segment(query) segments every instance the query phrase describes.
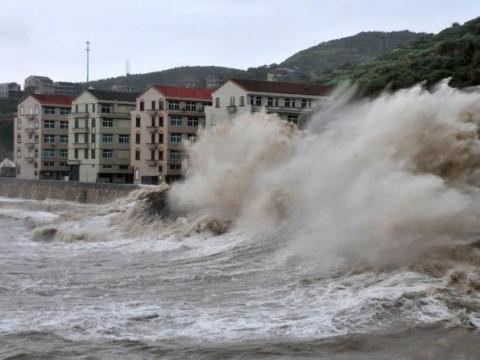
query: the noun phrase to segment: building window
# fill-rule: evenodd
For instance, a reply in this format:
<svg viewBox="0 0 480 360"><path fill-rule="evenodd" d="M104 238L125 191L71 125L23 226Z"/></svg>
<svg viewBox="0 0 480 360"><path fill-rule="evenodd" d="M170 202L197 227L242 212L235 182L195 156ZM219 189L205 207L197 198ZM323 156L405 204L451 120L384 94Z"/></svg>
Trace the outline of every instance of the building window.
<svg viewBox="0 0 480 360"><path fill-rule="evenodd" d="M102 152L102 158L105 159L112 159L113 157L113 150L109 149L103 149Z"/></svg>
<svg viewBox="0 0 480 360"><path fill-rule="evenodd" d="M111 113L112 111L112 104L101 104L101 112L104 113Z"/></svg>
<svg viewBox="0 0 480 360"><path fill-rule="evenodd" d="M66 115L70 114L71 110L70 108L60 108L60 115Z"/></svg>
<svg viewBox="0 0 480 360"><path fill-rule="evenodd" d="M140 150L138 147L135 151L135 158L136 160L140 160Z"/></svg>
<svg viewBox="0 0 480 360"><path fill-rule="evenodd" d="M22 127L22 122L20 118L15 119L17 120L17 129L21 129Z"/></svg>
<svg viewBox="0 0 480 360"><path fill-rule="evenodd" d="M74 123L74 128L79 128L79 119L77 118L75 118Z"/></svg>
<svg viewBox="0 0 480 360"><path fill-rule="evenodd" d="M140 144L141 142L141 135L138 131L136 134L135 140L136 138L136 144Z"/></svg>
<svg viewBox="0 0 480 360"><path fill-rule="evenodd" d="M155 134L153 133L149 134L151 135L151 141L150 142L151 144L155 144Z"/></svg>
<svg viewBox="0 0 480 360"><path fill-rule="evenodd" d="M176 144L180 144L182 141L182 137L181 133L170 133L170 142Z"/></svg>
<svg viewBox="0 0 480 360"><path fill-rule="evenodd" d="M129 144L129 134L120 134L119 137L119 143L122 144Z"/></svg>
<svg viewBox="0 0 480 360"><path fill-rule="evenodd" d="M198 127L199 123L199 121L197 117L189 117L187 123L189 127Z"/></svg>
<svg viewBox="0 0 480 360"><path fill-rule="evenodd" d="M68 144L68 135L60 135L60 143L63 144Z"/></svg>
<svg viewBox="0 0 480 360"><path fill-rule="evenodd" d="M39 143L39 139L38 135L35 135L35 144L38 144Z"/></svg>
<svg viewBox="0 0 480 360"><path fill-rule="evenodd" d="M312 100L310 99L308 99L308 108L311 108L312 106Z"/></svg>
<svg viewBox="0 0 480 360"><path fill-rule="evenodd" d="M43 157L46 158L53 158L54 156L54 150L52 149L44 149L43 153Z"/></svg>
<svg viewBox="0 0 480 360"><path fill-rule="evenodd" d="M175 170L173 171L178 170L176 171L181 170L181 164L169 164L169 169L171 170Z"/></svg>
<svg viewBox="0 0 480 360"><path fill-rule="evenodd" d="M240 96L239 106L244 106L245 104L245 98L244 96Z"/></svg>
<svg viewBox="0 0 480 360"><path fill-rule="evenodd" d="M295 124L298 124L298 115L288 115L287 117L287 121Z"/></svg>
<svg viewBox="0 0 480 360"><path fill-rule="evenodd" d="M54 162L52 161L44 161L43 164L44 167L54 167Z"/></svg>
<svg viewBox="0 0 480 360"><path fill-rule="evenodd" d="M161 161L165 160L164 159L163 152L161 149L158 154L160 162Z"/></svg>
<svg viewBox="0 0 480 360"><path fill-rule="evenodd" d="M273 98L269 97L267 101L267 106L272 107L273 105Z"/></svg>
<svg viewBox="0 0 480 360"><path fill-rule="evenodd" d="M79 106L77 103L75 106L75 113L78 113L79 111Z"/></svg>
<svg viewBox="0 0 480 360"><path fill-rule="evenodd" d="M159 110L163 110L163 100L159 100Z"/></svg>
<svg viewBox="0 0 480 360"><path fill-rule="evenodd" d="M112 169L113 166L110 164L106 164L101 166L103 167L101 168L106 169Z"/></svg>
<svg viewBox="0 0 480 360"><path fill-rule="evenodd" d="M156 126L156 120L155 116L152 116L151 119L151 126L154 127Z"/></svg>
<svg viewBox="0 0 480 360"><path fill-rule="evenodd" d="M182 124L182 117L178 115L174 115L170 116L170 125L173 126L181 126Z"/></svg>
<svg viewBox="0 0 480 360"><path fill-rule="evenodd" d="M175 150L171 150L170 153L170 157L169 155L170 160L174 161L181 160L181 151Z"/></svg>
<svg viewBox="0 0 480 360"><path fill-rule="evenodd" d="M215 107L218 108L220 107L220 99L221 98L217 97L215 99Z"/></svg>
<svg viewBox="0 0 480 360"><path fill-rule="evenodd" d="M102 137L102 142L105 143L112 143L113 141L113 134L103 134Z"/></svg>
<svg viewBox="0 0 480 360"><path fill-rule="evenodd" d="M236 97L232 96L230 98L230 106L235 106L235 98Z"/></svg>
<svg viewBox="0 0 480 360"><path fill-rule="evenodd" d="M178 110L180 107L180 102L176 100L172 100L168 101L168 108L174 110Z"/></svg>
<svg viewBox="0 0 480 360"><path fill-rule="evenodd" d="M89 108L88 104L85 104L85 112L86 112L90 111L88 110Z"/></svg>
<svg viewBox="0 0 480 360"><path fill-rule="evenodd" d="M76 133L74 135L74 143L77 144L79 143L79 135L80 134Z"/></svg>
<svg viewBox="0 0 480 360"><path fill-rule="evenodd" d="M44 139L43 139L45 143L53 143L55 142L55 138L54 135L44 135Z"/></svg>
<svg viewBox="0 0 480 360"><path fill-rule="evenodd" d="M96 158L96 154L95 149L91 149L91 159L95 159Z"/></svg>
<svg viewBox="0 0 480 360"><path fill-rule="evenodd" d="M44 114L48 115L52 115L55 114L55 107L45 106L44 108L43 106Z"/></svg>
<svg viewBox="0 0 480 360"><path fill-rule="evenodd" d="M306 108L307 106L307 101L306 99L302 99L301 102L301 106L302 108Z"/></svg>
<svg viewBox="0 0 480 360"><path fill-rule="evenodd" d="M279 107L279 98L275 98L275 107Z"/></svg>
<svg viewBox="0 0 480 360"><path fill-rule="evenodd" d="M290 107L290 100L289 98L285 98L284 101L284 106L286 107Z"/></svg>
<svg viewBox="0 0 480 360"><path fill-rule="evenodd" d="M185 105L186 110L191 111L196 111L196 103L194 102L186 102L186 107Z"/></svg>
<svg viewBox="0 0 480 360"><path fill-rule="evenodd" d="M296 106L296 99L292 99L291 102L291 107L295 108Z"/></svg>
<svg viewBox="0 0 480 360"><path fill-rule="evenodd" d="M55 122L52 120L44 120L44 128L45 128L48 129L46 128L53 129L55 126Z"/></svg>
<svg viewBox="0 0 480 360"><path fill-rule="evenodd" d="M21 149L17 149L17 158L21 158Z"/></svg>
<svg viewBox="0 0 480 360"><path fill-rule="evenodd" d="M59 166L62 167L67 167L67 165L68 167L67 162L61 161L63 162L59 162Z"/></svg>
<svg viewBox="0 0 480 360"><path fill-rule="evenodd" d="M188 134L188 140L191 142L196 142L198 138L196 134Z"/></svg>
<svg viewBox="0 0 480 360"><path fill-rule="evenodd" d="M156 109L156 102L152 100L151 103L151 109L154 110Z"/></svg>
<svg viewBox="0 0 480 360"><path fill-rule="evenodd" d="M17 144L21 144L21 138L22 140L21 134L18 134L17 137Z"/></svg>
<svg viewBox="0 0 480 360"><path fill-rule="evenodd" d="M163 127L164 126L163 117L159 117L159 127Z"/></svg>
<svg viewBox="0 0 480 360"><path fill-rule="evenodd" d="M102 125L103 127L107 127L109 128L113 127L113 119L103 119L102 121Z"/></svg>
<svg viewBox="0 0 480 360"><path fill-rule="evenodd" d="M61 149L59 152L59 156L62 158L68 158L68 150L64 149Z"/></svg>
<svg viewBox="0 0 480 360"><path fill-rule="evenodd" d="M60 124L60 129L68 129L68 121L61 121Z"/></svg>
<svg viewBox="0 0 480 360"><path fill-rule="evenodd" d="M78 149L74 149L74 159L78 159L79 155L78 157Z"/></svg>
<svg viewBox="0 0 480 360"><path fill-rule="evenodd" d="M96 120L97 119L93 118L91 120L91 127L94 128L96 127Z"/></svg>
<svg viewBox="0 0 480 360"><path fill-rule="evenodd" d="M136 128L140 128L141 126L141 120L140 116L137 116L136 119Z"/></svg>
<svg viewBox="0 0 480 360"><path fill-rule="evenodd" d="M95 105L97 104L92 104L92 112L95 113L95 110L96 106Z"/></svg>
<svg viewBox="0 0 480 360"><path fill-rule="evenodd" d="M140 100L140 111L144 111L144 101L142 100Z"/></svg>
<svg viewBox="0 0 480 360"><path fill-rule="evenodd" d="M34 114L37 115L39 114L39 106L37 105L35 105L34 110Z"/></svg>
<svg viewBox="0 0 480 360"><path fill-rule="evenodd" d="M95 134L91 134L91 143L95 143L96 141L96 139Z"/></svg>
<svg viewBox="0 0 480 360"><path fill-rule="evenodd" d="M84 159L88 159L88 149L84 149Z"/></svg>
<svg viewBox="0 0 480 360"><path fill-rule="evenodd" d="M163 134L164 133L159 133L159 144L163 144L164 139Z"/></svg>
<svg viewBox="0 0 480 360"><path fill-rule="evenodd" d="M20 115L24 115L25 114L25 110L24 106L20 106Z"/></svg>

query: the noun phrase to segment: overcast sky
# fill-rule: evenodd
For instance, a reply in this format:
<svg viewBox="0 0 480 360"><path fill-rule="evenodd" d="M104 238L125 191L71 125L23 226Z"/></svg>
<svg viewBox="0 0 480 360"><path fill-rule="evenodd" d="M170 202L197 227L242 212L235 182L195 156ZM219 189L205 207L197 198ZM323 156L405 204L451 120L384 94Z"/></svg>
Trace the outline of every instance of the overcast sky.
<svg viewBox="0 0 480 360"><path fill-rule="evenodd" d="M0 0L0 82L15 81L22 84L25 77L32 74L49 76L55 81L85 81L85 40L91 40L91 79L124 75L126 60L130 59L131 73L142 73L186 65L213 65L242 68L280 62L297 51L328 40L356 34L361 31L376 30L388 31L408 29L419 32L437 32L455 22L462 23L480 15L480 0L214 0L40 0Z"/></svg>

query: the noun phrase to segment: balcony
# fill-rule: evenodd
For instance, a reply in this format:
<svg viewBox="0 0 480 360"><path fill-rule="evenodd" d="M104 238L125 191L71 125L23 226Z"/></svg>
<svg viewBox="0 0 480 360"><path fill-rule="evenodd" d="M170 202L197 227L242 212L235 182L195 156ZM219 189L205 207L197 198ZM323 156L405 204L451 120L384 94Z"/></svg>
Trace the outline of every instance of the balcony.
<svg viewBox="0 0 480 360"><path fill-rule="evenodd" d="M204 109L202 108L194 108L181 107L177 108L168 108L168 112L169 111L173 113L185 113L196 114L200 114L204 112Z"/></svg>
<svg viewBox="0 0 480 360"><path fill-rule="evenodd" d="M147 131L148 131L152 133L158 132L159 131L159 127L157 126L148 126L146 127Z"/></svg>
<svg viewBox="0 0 480 360"><path fill-rule="evenodd" d="M151 115L157 115L159 111L158 109L149 109L145 111L147 112L147 113Z"/></svg>
<svg viewBox="0 0 480 360"><path fill-rule="evenodd" d="M74 127L73 129L72 127L72 132L75 133L88 133L88 128L86 127Z"/></svg>
<svg viewBox="0 0 480 360"><path fill-rule="evenodd" d="M151 167L156 167L158 164L158 160L145 160L146 164Z"/></svg>
<svg viewBox="0 0 480 360"><path fill-rule="evenodd" d="M147 143L146 146L151 149L154 150L158 149L159 145L158 143Z"/></svg>
<svg viewBox="0 0 480 360"><path fill-rule="evenodd" d="M34 161L34 157L32 156L28 156L24 158L27 163L33 163Z"/></svg>
<svg viewBox="0 0 480 360"><path fill-rule="evenodd" d="M33 148L35 146L35 142L32 140L27 140L25 143L25 145L29 148Z"/></svg>
<svg viewBox="0 0 480 360"><path fill-rule="evenodd" d="M227 110L229 113L233 113L237 111L237 107L234 105L229 105L231 106L227 106Z"/></svg>

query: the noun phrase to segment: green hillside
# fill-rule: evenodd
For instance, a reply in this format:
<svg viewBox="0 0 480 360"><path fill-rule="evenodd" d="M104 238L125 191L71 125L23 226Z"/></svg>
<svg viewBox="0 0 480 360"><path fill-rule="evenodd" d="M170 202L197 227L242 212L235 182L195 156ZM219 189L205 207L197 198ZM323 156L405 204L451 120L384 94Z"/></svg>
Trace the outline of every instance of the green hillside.
<svg viewBox="0 0 480 360"><path fill-rule="evenodd" d="M254 69L253 68L246 71L238 69L212 66L185 66L161 71L142 74L134 74L127 76L122 76L114 78L109 78L91 82L87 85L100 89L109 89L114 85L123 85L134 86L142 90L147 86L151 84L177 85L181 86L187 83L194 83L200 87L206 86L206 77L213 76L226 79L235 77L250 78L258 77L262 78L266 78L266 71L262 71L262 68Z"/></svg>
<svg viewBox="0 0 480 360"><path fill-rule="evenodd" d="M462 25L455 24L435 35L424 35L416 39L409 41L384 55L366 61L353 68L328 72L323 73L319 78L319 82L337 83L343 80L351 80L357 83L364 94L376 94L389 85L393 90L411 86L419 82L425 81L427 86L431 85L444 78L451 77L450 85L461 88L480 84L480 18L476 18Z"/></svg>
<svg viewBox="0 0 480 360"><path fill-rule="evenodd" d="M317 73L329 70L351 67L365 60L385 53L396 48L400 45L400 44L423 35L408 31L383 32L375 31L370 32L362 32L356 35L339 39L323 42L317 45L299 52L293 55L280 64L280 66L294 68L300 71Z"/></svg>

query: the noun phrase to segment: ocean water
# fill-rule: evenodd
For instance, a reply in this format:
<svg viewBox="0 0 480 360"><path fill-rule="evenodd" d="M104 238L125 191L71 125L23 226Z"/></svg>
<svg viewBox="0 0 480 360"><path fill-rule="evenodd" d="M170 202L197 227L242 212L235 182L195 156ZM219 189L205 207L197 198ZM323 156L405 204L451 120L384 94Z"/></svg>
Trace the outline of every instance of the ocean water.
<svg viewBox="0 0 480 360"><path fill-rule="evenodd" d="M421 259L399 266L367 267L314 274L301 263L284 263L275 254L283 242L254 239L239 231L217 236L204 234L178 235L165 224L165 232L147 236L122 236L109 210L99 211L98 207L53 201L16 200L0 198L0 359L258 359L262 358L351 359L478 359L480 355L479 337L480 315L480 273L479 269L480 249L475 243L440 249L427 260ZM83 228L99 234L97 238L87 237L39 238L35 229L59 228L61 223L72 232L79 232L70 219L74 212L77 225L79 217L84 217Z"/></svg>

